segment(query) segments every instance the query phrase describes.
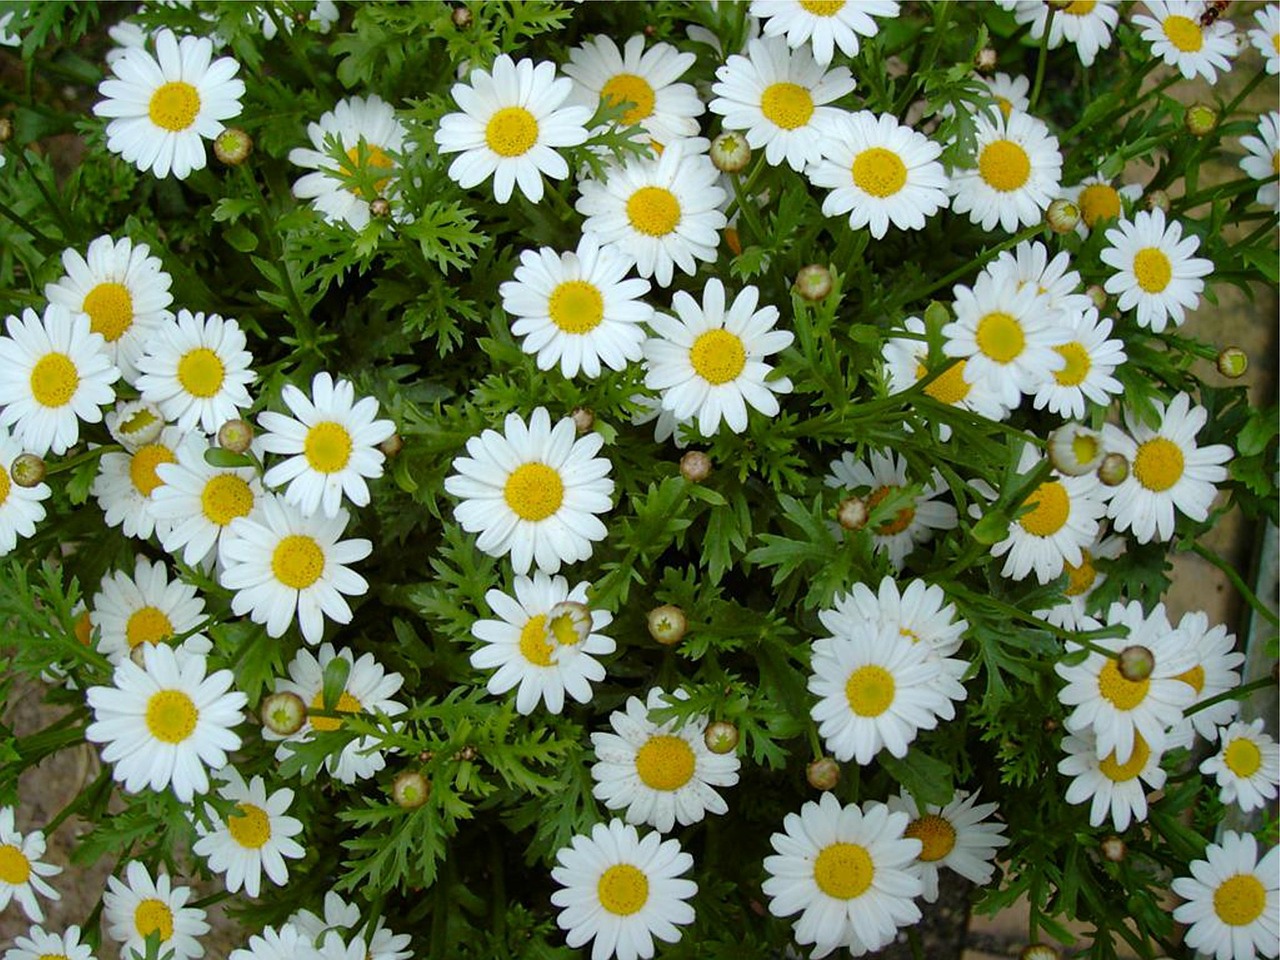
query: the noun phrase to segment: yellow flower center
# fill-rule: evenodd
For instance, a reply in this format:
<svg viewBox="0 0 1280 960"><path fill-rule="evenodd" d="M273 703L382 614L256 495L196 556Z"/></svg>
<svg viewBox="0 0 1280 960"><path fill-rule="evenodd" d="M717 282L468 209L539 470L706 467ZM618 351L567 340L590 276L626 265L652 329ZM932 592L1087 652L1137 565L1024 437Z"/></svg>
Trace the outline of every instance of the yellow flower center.
<svg viewBox="0 0 1280 960"><path fill-rule="evenodd" d="M653 237L663 237L674 231L681 219L681 210L679 202L672 192L664 188L648 186L636 190L627 201L626 210L630 224L637 232Z"/></svg>
<svg viewBox="0 0 1280 960"><path fill-rule="evenodd" d="M853 671L847 681L845 688L847 701L853 713L863 717L875 717L884 713L894 702L896 691L896 685L893 675L883 667L876 665L864 665Z"/></svg>
<svg viewBox="0 0 1280 960"><path fill-rule="evenodd" d="M173 81L162 84L152 95L149 104L149 115L152 122L163 129L172 132L179 132L189 129L195 121L201 107L201 99L195 87L183 81Z"/></svg>
<svg viewBox="0 0 1280 960"><path fill-rule="evenodd" d="M1145 700L1150 684L1149 678L1133 681L1126 679L1120 672L1115 658L1108 657L1099 675L1098 684L1100 695L1120 711L1131 711ZM1137 748L1135 739L1135 751Z"/></svg>
<svg viewBox="0 0 1280 960"><path fill-rule="evenodd" d="M17 846L10 844L0 846L0 881L15 886L25 884L28 880L30 873L30 863L28 859Z"/></svg>
<svg viewBox="0 0 1280 960"><path fill-rule="evenodd" d="M1087 593L1092 587L1097 577L1097 572L1092 560L1091 554L1086 550L1081 550L1082 562L1078 567L1067 562L1064 563L1068 577L1068 584L1065 591L1066 596L1081 596Z"/></svg>
<svg viewBox="0 0 1280 960"><path fill-rule="evenodd" d="M1058 12L1068 15L1075 16L1085 16L1091 13L1096 6L1097 0L1074 0L1067 6Z"/></svg>
<svg viewBox="0 0 1280 960"><path fill-rule="evenodd" d="M1100 455L1100 447L1098 439L1093 436L1081 433L1074 436L1071 443L1071 454L1081 464L1089 463Z"/></svg>
<svg viewBox="0 0 1280 960"><path fill-rule="evenodd" d="M0 507L3 507L9 496L12 485L7 471L3 465L0 465Z"/></svg>
<svg viewBox="0 0 1280 960"><path fill-rule="evenodd" d="M868 195L879 198L889 197L899 192L905 185L907 178L907 168L898 154L882 147L873 147L859 153L854 159L851 170L854 183Z"/></svg>
<svg viewBox="0 0 1280 960"><path fill-rule="evenodd" d="M126 627L126 639L130 650L141 644L155 644L171 638L175 632L170 618L161 610L154 606L148 605L140 608L130 615Z"/></svg>
<svg viewBox="0 0 1280 960"><path fill-rule="evenodd" d="M964 380L964 372L966 361L962 359L949 368L924 388L924 393L941 403L953 405L965 400L972 386ZM928 372L923 364L917 363L916 378L918 380L926 376Z"/></svg>
<svg viewBox="0 0 1280 960"><path fill-rule="evenodd" d="M66 954L47 954L41 954L38 960L69 960Z"/></svg>
<svg viewBox="0 0 1280 960"><path fill-rule="evenodd" d="M150 898L140 902L135 910L134 923L137 933L144 938L153 933L158 934L162 943L169 940L173 934L173 914L168 905L159 899Z"/></svg>
<svg viewBox="0 0 1280 960"><path fill-rule="evenodd" d="M1266 891L1262 883L1252 874L1236 874L1225 881L1215 890L1213 899L1215 913L1228 926L1245 926L1256 920L1262 913L1266 905Z"/></svg>
<svg viewBox="0 0 1280 960"><path fill-rule="evenodd" d="M603 321L604 307L603 298L599 290L594 284L580 280L561 282L552 292L548 301L548 311L551 321L562 331L568 334L585 334L596 328Z"/></svg>
<svg viewBox="0 0 1280 960"><path fill-rule="evenodd" d="M164 484L157 472L157 467L163 463L175 463L176 459L172 451L162 443L152 443L139 448L132 456L129 469L131 482L144 497L149 497L155 488Z"/></svg>
<svg viewBox="0 0 1280 960"><path fill-rule="evenodd" d="M1017 521L1026 532L1034 536L1050 537L1065 525L1070 513L1070 501L1064 486L1058 480L1042 484L1027 497L1026 504L1031 507L1030 511L1020 516Z"/></svg>
<svg viewBox="0 0 1280 960"><path fill-rule="evenodd" d="M151 695L147 703L145 718L147 727L152 736L163 743L174 744L181 743L190 737L196 728L199 712L193 701L185 692L178 690L161 690Z"/></svg>
<svg viewBox="0 0 1280 960"><path fill-rule="evenodd" d="M1161 249L1148 247L1138 251L1134 258L1133 272L1140 288L1147 293L1159 293L1165 290L1172 278L1172 268L1169 258Z"/></svg>
<svg viewBox="0 0 1280 960"><path fill-rule="evenodd" d="M250 513L254 504L254 496L248 483L238 476L231 474L220 474L208 479L201 493L201 504L203 515L212 523L220 527L226 527L234 518L246 516Z"/></svg>
<svg viewBox="0 0 1280 960"><path fill-rule="evenodd" d="M695 769L695 758L692 750L685 740L677 736L661 735L652 737L637 751L636 760L637 774L645 785L654 790L673 791L682 787L692 779Z"/></svg>
<svg viewBox="0 0 1280 960"><path fill-rule="evenodd" d="M1186 53L1193 53L1199 51L1203 45L1203 31L1197 22L1189 18L1178 15L1170 15L1165 18L1162 25L1165 34L1171 44L1181 52Z"/></svg>
<svg viewBox="0 0 1280 960"><path fill-rule="evenodd" d="M1116 755L1114 751L1110 753L1099 762L1099 768L1103 775L1112 781L1118 783L1129 781L1138 776L1147 763L1150 755L1149 747L1141 736L1135 733L1134 737L1133 750L1128 761L1122 765L1116 762Z"/></svg>
<svg viewBox="0 0 1280 960"><path fill-rule="evenodd" d="M526 153L536 144L539 131L537 122L531 113L523 107L506 107L495 112L486 125L485 138L487 144L493 152L504 158L518 157Z"/></svg>
<svg viewBox="0 0 1280 960"><path fill-rule="evenodd" d="M1025 347L1025 336L1019 321L1010 314L1000 311L995 311L985 315L978 323L975 337L978 348L986 357L998 363L1009 363L1021 355Z"/></svg>
<svg viewBox="0 0 1280 960"><path fill-rule="evenodd" d="M116 342L131 327L134 317L132 298L128 289L120 283L106 282L97 285L87 294L83 302L82 309L91 319L91 331L100 334L109 343Z"/></svg>
<svg viewBox="0 0 1280 960"><path fill-rule="evenodd" d="M723 329L712 329L700 334L690 350L690 361L695 373L713 385L720 385L736 379L745 367L746 354L741 338Z"/></svg>
<svg viewBox="0 0 1280 960"><path fill-rule="evenodd" d="M1091 368L1091 359L1085 347L1080 342L1072 342L1054 347L1055 351L1065 359L1065 366L1053 374L1058 385L1066 387L1079 386L1087 377Z"/></svg>
<svg viewBox="0 0 1280 960"><path fill-rule="evenodd" d="M1280 31L1272 35L1272 44L1277 54L1280 54ZM1280 153L1277 153L1276 158L1276 171L1280 173Z"/></svg>
<svg viewBox="0 0 1280 960"><path fill-rule="evenodd" d="M1262 765L1262 755L1260 750L1254 742L1244 737L1231 741L1224 753L1224 761L1228 769L1238 777L1243 778L1250 778L1258 772Z"/></svg>
<svg viewBox="0 0 1280 960"><path fill-rule="evenodd" d="M1007 99L1003 97L996 97L996 104L1006 119L1010 116L1013 110L1013 104Z"/></svg>
<svg viewBox="0 0 1280 960"><path fill-rule="evenodd" d="M206 347L200 347L189 351L180 358L177 370L177 379L184 390L195 397L205 399L215 396L222 387L225 375L225 369L221 359L214 351Z"/></svg>
<svg viewBox="0 0 1280 960"><path fill-rule="evenodd" d="M551 667L553 647L548 636L546 615L540 614L530 618L520 632L519 646L521 653L529 663L543 667ZM551 626L551 634L559 645L570 646L576 643L580 638L570 622L568 632L564 631L563 617L557 617Z"/></svg>
<svg viewBox="0 0 1280 960"><path fill-rule="evenodd" d="M1197 665L1188 670L1174 678L1190 685L1198 696L1203 691L1205 679L1205 672L1203 666Z"/></svg>
<svg viewBox="0 0 1280 960"><path fill-rule="evenodd" d="M649 882L643 871L630 864L617 864L604 871L597 884L597 895L601 905L607 912L620 916L628 916L639 911L649 899Z"/></svg>
<svg viewBox="0 0 1280 960"><path fill-rule="evenodd" d="M935 862L944 858L954 849L957 835L954 827L947 819L935 814L928 814L912 821L903 833L905 837L919 839L922 843L922 849L917 859L924 862Z"/></svg>
<svg viewBox="0 0 1280 960"><path fill-rule="evenodd" d="M644 78L634 74L620 73L609 79L604 85L601 91L601 96L611 107L626 103L633 104L621 117L622 124L627 126L637 124L653 114L656 96L652 87Z"/></svg>
<svg viewBox="0 0 1280 960"><path fill-rule="evenodd" d="M903 532L910 526L914 519L915 513L914 507L904 507L899 510L893 519L882 523L873 529L878 536L892 536ZM867 500L868 509L872 510L892 492L902 488L894 486L882 486L871 493Z"/></svg>
<svg viewBox="0 0 1280 960"><path fill-rule="evenodd" d="M1182 477L1184 470L1184 457L1180 449L1170 440L1157 436L1139 445L1133 464L1133 475L1143 487L1154 492L1163 492L1173 487Z"/></svg>
<svg viewBox="0 0 1280 960"><path fill-rule="evenodd" d="M373 168L390 171L395 167L394 161L381 147L366 143L365 148L365 162L362 169L359 164L359 145L347 149L346 154L351 163L351 167L344 166L340 167L340 173L345 176L351 176L356 169L369 170ZM375 182L373 186L377 194L381 194L390 182L392 178L388 176ZM364 193L361 187L352 187L352 192L358 197L363 198Z"/></svg>
<svg viewBox="0 0 1280 960"><path fill-rule="evenodd" d="M845 0L800 0L800 6L808 12L816 16L825 17L832 17L841 11L845 4Z"/></svg>
<svg viewBox="0 0 1280 960"><path fill-rule="evenodd" d="M271 837L271 829L269 817L263 809L253 804L241 802L236 805L239 812L228 817L227 826L232 838L242 847L250 849L258 849L265 845Z"/></svg>
<svg viewBox="0 0 1280 960"><path fill-rule="evenodd" d="M310 427L304 441L304 452L307 462L313 470L322 473L332 473L342 471L349 461L352 450L352 438L345 427L335 421L322 421Z"/></svg>
<svg viewBox="0 0 1280 960"><path fill-rule="evenodd" d="M761 110L764 117L780 128L786 130L793 130L803 126L809 121L814 111L814 104L810 92L802 86L788 82L773 83L763 91L761 101Z"/></svg>
<svg viewBox="0 0 1280 960"><path fill-rule="evenodd" d="M1002 139L992 142L983 148L979 157L979 174L987 185L1000 192L1009 192L1022 188L1029 178L1031 170L1030 158L1024 148L1010 140Z"/></svg>
<svg viewBox="0 0 1280 960"><path fill-rule="evenodd" d="M557 512L563 503L564 495L564 484L558 471L542 463L533 462L520 465L508 478L504 487L504 499L512 511L521 519L535 522L544 520Z"/></svg>
<svg viewBox="0 0 1280 960"><path fill-rule="evenodd" d="M323 574L326 560L324 552L313 536L293 534L282 538L274 549L271 562L272 572L277 580L290 589L303 590L313 585Z"/></svg>
<svg viewBox="0 0 1280 960"><path fill-rule="evenodd" d="M1087 227L1092 228L1100 221L1118 217L1121 211L1121 200L1118 191L1106 184L1092 184L1085 187L1080 193L1078 204L1082 219Z"/></svg>
<svg viewBox="0 0 1280 960"><path fill-rule="evenodd" d="M33 397L41 406L53 408L61 407L69 403L78 388L79 380L77 367L66 354L56 352L52 352L43 356L33 368L30 377L30 385Z"/></svg>
<svg viewBox="0 0 1280 960"><path fill-rule="evenodd" d="M338 702L333 708L333 712L342 713L359 713L363 708L362 702L344 690L340 696ZM327 717L310 715L309 718L313 729L322 732L329 732L339 729L342 724L342 719L335 717ZM314 696L309 709L312 711L324 709L322 690Z"/></svg>
<svg viewBox="0 0 1280 960"><path fill-rule="evenodd" d="M859 897L870 888L875 874L874 864L867 850L862 845L838 842L823 848L814 862L814 881L822 892L836 899L847 900Z"/></svg>

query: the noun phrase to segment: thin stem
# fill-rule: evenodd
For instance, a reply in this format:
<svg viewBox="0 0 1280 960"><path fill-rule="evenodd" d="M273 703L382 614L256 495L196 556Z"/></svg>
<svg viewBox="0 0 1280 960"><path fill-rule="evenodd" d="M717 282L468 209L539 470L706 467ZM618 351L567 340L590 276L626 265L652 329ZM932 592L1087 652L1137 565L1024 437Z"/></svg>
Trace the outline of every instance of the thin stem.
<svg viewBox="0 0 1280 960"><path fill-rule="evenodd" d="M36 228L27 220L5 204L0 201L0 213L29 235L40 244L51 247L55 245L53 240Z"/></svg>
<svg viewBox="0 0 1280 960"><path fill-rule="evenodd" d="M910 70L909 76L917 79L916 84L908 83L902 94L894 105L892 113L900 117L924 85L924 78L936 62L938 49L950 18L952 7L952 0L940 0L934 6L935 16L933 31L921 61Z"/></svg>
<svg viewBox="0 0 1280 960"><path fill-rule="evenodd" d="M73 240L78 232L73 227L60 203L48 190L28 157L25 149L20 148L14 152L54 215L68 240Z"/></svg>
<svg viewBox="0 0 1280 960"><path fill-rule="evenodd" d="M1049 5L1039 50L1035 79L1030 99L1030 111L1035 112L1043 84L1047 62L1049 39L1057 9L1054 5Z"/></svg>
<svg viewBox="0 0 1280 960"><path fill-rule="evenodd" d="M123 447L117 444L106 444L86 451L74 457L46 466L46 477L74 469L84 463L95 460L106 453L122 451Z"/></svg>
<svg viewBox="0 0 1280 960"><path fill-rule="evenodd" d="M765 153L761 150L756 161L742 188L743 192L749 196L752 196L757 181L761 175L766 164ZM739 206L738 198L735 194L726 211L726 218L730 220Z"/></svg>
<svg viewBox="0 0 1280 960"><path fill-rule="evenodd" d="M1276 680L1268 676L1229 690L1225 691L1183 710L1183 717L1189 717L1220 702L1242 699L1247 695L1257 690L1276 685Z"/></svg>
<svg viewBox="0 0 1280 960"><path fill-rule="evenodd" d="M1242 577L1222 558L1212 551L1196 542L1191 548L1195 553L1216 567L1224 574L1253 610L1273 626L1280 626L1280 617L1263 603L1244 581Z"/></svg>
<svg viewBox="0 0 1280 960"><path fill-rule="evenodd" d="M910 927L907 932L909 945L913 960L924 960L924 955L922 943L918 931L915 927Z"/></svg>
<svg viewBox="0 0 1280 960"><path fill-rule="evenodd" d="M738 174L730 174L730 179L732 183L739 208L751 231L753 239L757 242L763 242L766 237L758 216L759 212L753 197L748 196Z"/></svg>
<svg viewBox="0 0 1280 960"><path fill-rule="evenodd" d="M1236 196L1240 194L1249 192L1269 183L1274 183L1278 180L1276 174L1264 180L1258 180L1248 177L1239 178L1219 184L1214 187L1181 198L1173 204L1174 212L1180 212L1210 201Z"/></svg>
<svg viewBox="0 0 1280 960"><path fill-rule="evenodd" d="M1044 229L1043 224L1037 223L975 257L963 266L952 271L920 292L914 299L923 300L938 290L947 287L957 280L980 268L1000 253L1036 236Z"/></svg>

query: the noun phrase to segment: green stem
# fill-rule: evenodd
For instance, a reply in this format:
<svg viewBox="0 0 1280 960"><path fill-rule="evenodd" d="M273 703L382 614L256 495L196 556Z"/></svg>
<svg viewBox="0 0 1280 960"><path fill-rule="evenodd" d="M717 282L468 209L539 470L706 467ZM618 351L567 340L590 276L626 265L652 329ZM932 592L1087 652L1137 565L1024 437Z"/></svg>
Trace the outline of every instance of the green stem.
<svg viewBox="0 0 1280 960"><path fill-rule="evenodd" d="M742 187L742 191L749 196L754 196L753 192L757 181L761 175L766 164L764 152L761 150L751 172ZM735 196L726 211L726 218L731 220L736 210L740 208L739 198L735 189Z"/></svg>
<svg viewBox="0 0 1280 960"><path fill-rule="evenodd" d="M46 477L74 469L83 463L95 460L106 453L122 451L122 446L115 444L106 444L86 451L74 457L46 466Z"/></svg>
<svg viewBox="0 0 1280 960"><path fill-rule="evenodd" d="M1229 700L1238 700L1255 691L1276 685L1276 680L1272 677L1268 676L1229 690L1225 691L1187 708L1183 712L1184 717L1188 717L1203 710L1222 702Z"/></svg>
<svg viewBox="0 0 1280 960"><path fill-rule="evenodd" d="M924 954L921 940L918 931L915 927L910 927L907 932L909 945L913 960L924 960Z"/></svg>
<svg viewBox="0 0 1280 960"><path fill-rule="evenodd" d="M1245 600L1251 608L1273 626L1280 626L1280 617L1263 603L1244 581L1237 571L1233 568L1220 556L1198 543L1194 543L1191 549L1198 555L1219 569L1228 579Z"/></svg>
<svg viewBox="0 0 1280 960"><path fill-rule="evenodd" d="M1263 180L1257 180L1248 177L1240 178L1222 183L1212 188L1182 197L1172 204L1172 212L1177 213L1208 202L1235 196L1252 191L1266 184L1277 182L1277 174Z"/></svg>
<svg viewBox="0 0 1280 960"><path fill-rule="evenodd" d="M1109 126L1121 117L1140 106L1145 100L1162 91L1167 87L1181 78L1181 74L1175 73L1149 91L1134 104L1128 104L1117 110L1093 122L1094 128L1103 129ZM1075 142L1078 135L1085 127L1085 122L1083 118L1067 131L1060 139L1061 143ZM1147 62L1134 78L1132 82L1140 86L1141 82L1152 69L1162 61L1153 59Z"/></svg>
<svg viewBox="0 0 1280 960"><path fill-rule="evenodd" d="M758 243L762 243L766 237L759 216L759 212L753 197L747 195L738 174L730 174L730 179L733 185L736 200L743 219L745 219L750 230L753 239Z"/></svg>
<svg viewBox="0 0 1280 960"><path fill-rule="evenodd" d="M1033 238L1044 230L1043 223L1037 223L1024 229L1010 238L976 256L963 266L952 271L916 295L914 300L923 300L938 290L949 286L957 280L980 268L1002 252L1011 248L1022 242Z"/></svg>
<svg viewBox="0 0 1280 960"><path fill-rule="evenodd" d="M25 149L20 148L14 152L34 183L49 208L53 213L63 232L64 237L69 241L73 241L78 234L72 225L59 201L49 191L28 157Z"/></svg>
<svg viewBox="0 0 1280 960"><path fill-rule="evenodd" d="M252 171L242 165L238 170L250 186L278 274L281 286L286 295L290 307L289 311L294 328L303 346L318 353L314 327L299 298L291 277L281 241L272 215L261 187Z"/></svg>
<svg viewBox="0 0 1280 960"><path fill-rule="evenodd" d="M1035 79L1030 99L1030 112L1034 112L1037 106L1043 83L1047 62L1049 40L1054 19L1058 12L1055 6L1049 4L1043 32L1040 43Z"/></svg>
<svg viewBox="0 0 1280 960"><path fill-rule="evenodd" d="M0 201L0 213L42 245L49 247L55 246L55 242L41 231L36 228L27 220L5 204Z"/></svg>

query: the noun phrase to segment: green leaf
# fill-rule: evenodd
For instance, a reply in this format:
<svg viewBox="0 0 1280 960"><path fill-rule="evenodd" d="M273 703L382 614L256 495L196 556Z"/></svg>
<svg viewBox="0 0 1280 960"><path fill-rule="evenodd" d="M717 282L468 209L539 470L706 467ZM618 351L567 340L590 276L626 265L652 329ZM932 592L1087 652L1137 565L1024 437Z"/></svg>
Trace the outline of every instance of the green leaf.
<svg viewBox="0 0 1280 960"><path fill-rule="evenodd" d="M877 759L881 766L898 782L909 791L919 804L933 804L944 805L952 799L954 792L952 769L950 765L927 754L917 746L912 746L904 758L896 758L882 750Z"/></svg>
<svg viewBox="0 0 1280 960"><path fill-rule="evenodd" d="M324 667L322 686L322 701L324 709L331 711L336 709L345 690L351 667L351 661L344 657L336 656Z"/></svg>
<svg viewBox="0 0 1280 960"><path fill-rule="evenodd" d="M253 458L247 454L234 452L218 447L210 447L205 450L203 454L204 461L211 466L219 468L239 468L252 466L256 463Z"/></svg>

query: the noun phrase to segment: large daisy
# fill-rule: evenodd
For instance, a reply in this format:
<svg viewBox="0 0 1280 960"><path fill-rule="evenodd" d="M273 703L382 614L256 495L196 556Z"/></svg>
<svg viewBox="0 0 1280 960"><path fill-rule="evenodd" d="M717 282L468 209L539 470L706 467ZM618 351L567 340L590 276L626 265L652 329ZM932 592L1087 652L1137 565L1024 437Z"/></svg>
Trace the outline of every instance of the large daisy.
<svg viewBox="0 0 1280 960"><path fill-rule="evenodd" d="M1202 762L1199 769L1203 775L1216 777L1222 803L1235 803L1245 812L1265 808L1275 798L1280 787L1280 746L1264 731L1265 719L1260 717L1250 723L1236 722L1220 730L1220 747L1217 753Z"/></svg>
<svg viewBox="0 0 1280 960"><path fill-rule="evenodd" d="M1164 212L1158 208L1150 211L1139 211L1132 221L1122 220L1117 226L1105 231L1109 246L1100 253L1100 259L1116 271L1105 282L1105 292L1119 295L1118 307L1122 312L1136 308L1137 323L1157 333L1163 332L1168 321L1179 327L1186 319L1186 309L1194 310L1204 287L1204 277L1213 272L1212 261L1193 256L1199 246L1199 238L1192 236L1183 237L1181 223L1174 221L1167 223Z"/></svg>
<svg viewBox="0 0 1280 960"><path fill-rule="evenodd" d="M1133 26L1142 28L1141 37L1152 44L1152 53L1170 66L1176 67L1187 80L1199 75L1211 84L1215 82L1218 70L1230 71L1229 59L1237 54L1237 43L1234 29L1229 21L1218 19L1207 25L1203 23L1204 5L1196 0L1146 0L1146 6L1151 15L1136 14L1132 18Z"/></svg>
<svg viewBox="0 0 1280 960"><path fill-rule="evenodd" d="M888 797L887 805L891 812L905 812L911 819L904 832L905 837L921 840L922 847L913 868L923 883L922 899L929 904L938 900L940 868L946 867L975 884L985 886L993 878L996 850L1008 844L1002 823L988 821L998 808L997 803L977 804L978 794L959 789L946 805L927 804L922 809L904 788L899 795Z"/></svg>
<svg viewBox="0 0 1280 960"><path fill-rule="evenodd" d="M282 788L268 795L263 777L255 776L247 783L234 767L228 766L216 776L223 782L217 793L224 799L235 804L235 812L223 819L212 806L206 804L206 814L214 827L210 828L199 822L196 828L199 836L192 848L193 853L206 859L210 870L224 875L227 892L235 893L242 888L249 897L259 896L263 872L276 886L284 886L289 879L285 858L297 859L304 856L305 849L294 838L304 830L300 820L286 815L294 796L292 789Z"/></svg>
<svg viewBox="0 0 1280 960"><path fill-rule="evenodd" d="M857 56L860 46L860 37L873 37L879 32L879 25L872 17L898 17L899 4L893 0L751 0L750 16L764 19L763 31L766 37L783 36L791 48L798 48L807 42L811 43L815 60L824 66L832 61L835 46L849 57Z"/></svg>
<svg viewBox="0 0 1280 960"><path fill-rule="evenodd" d="M1241 138L1240 143L1249 153L1238 162L1242 171L1253 179L1268 181L1259 186L1256 199L1259 204L1280 213L1280 183L1274 179L1280 172L1280 112L1272 111L1259 117L1257 136L1246 136Z"/></svg>
<svg viewBox="0 0 1280 960"><path fill-rule="evenodd" d="M876 589L864 583L854 583L848 594L836 596L833 609L819 611L818 616L822 624L837 638L854 636L869 625L886 625L899 636L924 647L931 657L940 661L955 677L962 675L967 664L963 661L947 659L959 651L969 625L967 621L957 617L957 611L941 587L913 579L900 589L894 577L885 576ZM833 641L828 638L814 641L815 650Z"/></svg>
<svg viewBox="0 0 1280 960"><path fill-rule="evenodd" d="M121 570L110 571L102 580L88 616L90 626L98 632L98 649L114 666L130 656L132 651L142 645L167 644L179 637L183 638L178 647L190 654L203 655L211 651L211 644L205 636L195 631L203 625L206 618L204 602L195 587L179 579L169 580L166 566L160 562L153 563L143 556L137 556L132 576Z"/></svg>
<svg viewBox="0 0 1280 960"><path fill-rule="evenodd" d="M261 502L263 492L256 467L215 467L206 460L204 454L210 448L203 442L179 445L176 463L160 463L155 470L162 483L151 494L150 511L158 523L165 523L168 529L159 536L164 549L173 556L180 555L188 566L200 565L219 555L232 521L250 515Z"/></svg>
<svg viewBox="0 0 1280 960"><path fill-rule="evenodd" d="M24 453L23 449L10 435L5 426L0 426L0 558L13 550L19 538L29 538L35 533L36 525L44 519L46 512L42 502L50 496L51 488L43 482L27 487L14 482L10 472L14 461Z"/></svg>
<svg viewBox="0 0 1280 960"><path fill-rule="evenodd" d="M2 807L0 811L0 909L5 909L11 901L18 903L29 920L42 922L45 914L35 894L53 900L60 900L60 893L47 883L45 878L55 876L62 872L62 868L42 861L46 848L46 841L42 830L29 831L24 835L16 830L14 807Z"/></svg>
<svg viewBox="0 0 1280 960"><path fill-rule="evenodd" d="M1229 830L1223 832L1220 844L1210 843L1205 850L1205 859L1190 862L1191 876L1174 878L1171 885L1173 892L1187 901L1173 911L1174 921L1189 925L1184 942L1189 947L1221 960L1243 960L1257 956L1276 957L1280 934L1280 848L1272 847L1259 860L1257 844L1253 836Z"/></svg>
<svg viewBox="0 0 1280 960"><path fill-rule="evenodd" d="M125 866L126 883L114 876L109 877L102 901L108 935L120 944L121 957L146 956L146 938L155 933L159 938L159 956L172 956L173 960L194 960L204 956L204 948L196 938L210 930L204 909L188 905L192 898L191 887L173 885L167 873L160 872L154 881L143 863L135 860Z"/></svg>
<svg viewBox="0 0 1280 960"><path fill-rule="evenodd" d="M1043 122L1025 113L1014 112L1006 119L1000 110L994 108L976 116L977 149L974 168L953 170L949 186L953 195L952 208L956 213L968 213L971 221L990 231L998 224L1008 233L1040 222L1043 212L1057 195L1061 176L1062 158L1057 140Z"/></svg>
<svg viewBox="0 0 1280 960"><path fill-rule="evenodd" d="M1127 359L1122 339L1109 339L1113 325L1110 319L1100 318L1095 308L1091 306L1081 311L1065 311L1062 315L1062 326L1070 333L1070 339L1052 348L1065 359L1065 365L1037 386L1033 398L1035 410L1045 409L1064 418L1083 419L1089 404L1106 409L1114 396L1123 395L1123 386L1112 374Z"/></svg>
<svg viewBox="0 0 1280 960"><path fill-rule="evenodd" d="M1109 816L1116 831L1124 832L1132 823L1146 821L1148 813L1147 791L1162 789L1167 775L1160 765L1161 751L1151 749L1140 734L1135 735L1131 752L1125 762L1118 762L1115 751L1100 754L1095 737L1088 731L1081 731L1079 736L1065 736L1062 746L1067 756L1057 764L1058 772L1072 779L1064 795L1069 804L1091 803L1089 819L1092 827L1100 827Z"/></svg>
<svg viewBox="0 0 1280 960"><path fill-rule="evenodd" d="M152 496L165 484L158 471L160 466L177 462L178 456L185 450L188 456L198 455L205 445L201 437L174 426L166 426L153 441L140 445L131 452L109 451L99 458L98 471L90 491L102 508L107 527L119 527L126 536L145 540L155 532L162 540L171 528L171 520L156 517L152 510Z"/></svg>
<svg viewBox="0 0 1280 960"><path fill-rule="evenodd" d="M1116 0L1078 0L1052 8L1041 0L1019 0L1014 4L1001 4L1006 7L1013 6L1015 18L1019 24L1031 24L1030 36L1033 41L1041 41L1048 27L1047 49L1056 49L1065 41L1074 44L1081 63L1086 67L1092 66L1099 50L1108 48L1119 19Z"/></svg>

